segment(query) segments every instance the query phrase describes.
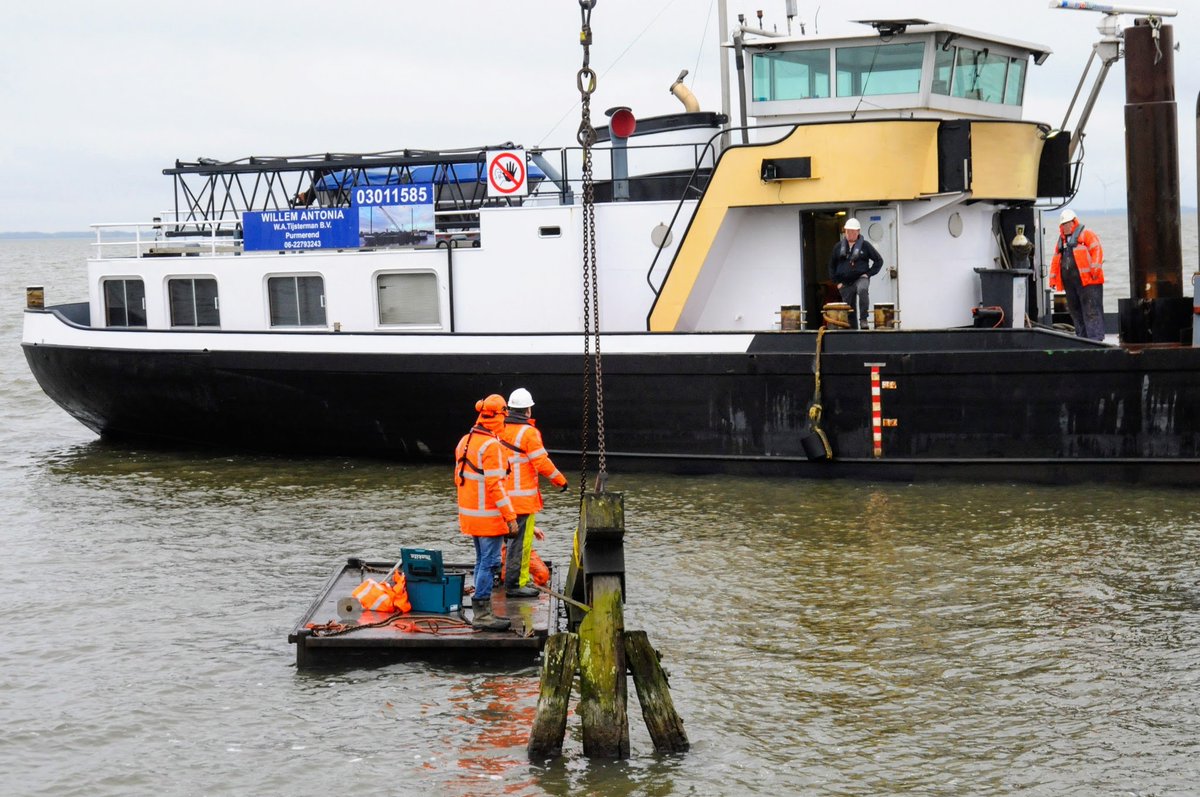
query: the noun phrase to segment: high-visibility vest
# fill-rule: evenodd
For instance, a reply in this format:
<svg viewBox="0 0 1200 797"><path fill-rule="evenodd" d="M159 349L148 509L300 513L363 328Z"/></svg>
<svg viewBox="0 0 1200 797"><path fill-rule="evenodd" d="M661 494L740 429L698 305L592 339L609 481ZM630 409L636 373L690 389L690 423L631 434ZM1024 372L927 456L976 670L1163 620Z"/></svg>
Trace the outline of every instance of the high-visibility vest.
<svg viewBox="0 0 1200 797"><path fill-rule="evenodd" d="M507 521L516 519L516 514L504 486L507 470L503 447L497 437L484 428L477 426L461 439L456 449L456 466L455 477L460 528L463 533L472 536L502 536L508 533Z"/></svg>
<svg viewBox="0 0 1200 797"><path fill-rule="evenodd" d="M568 482L548 456L540 431L529 421L510 418L506 421L500 437L507 445L510 471L506 483L506 491L512 500L515 512L519 515L533 514L541 510L544 504L538 484L539 473L560 488Z"/></svg>
<svg viewBox="0 0 1200 797"><path fill-rule="evenodd" d="M1050 287L1058 291L1064 290L1061 274L1061 260L1064 249L1071 252L1080 275L1081 284L1085 286L1104 283L1103 267L1103 252L1098 236L1078 223L1070 235L1064 236L1061 232L1056 244L1050 267Z"/></svg>

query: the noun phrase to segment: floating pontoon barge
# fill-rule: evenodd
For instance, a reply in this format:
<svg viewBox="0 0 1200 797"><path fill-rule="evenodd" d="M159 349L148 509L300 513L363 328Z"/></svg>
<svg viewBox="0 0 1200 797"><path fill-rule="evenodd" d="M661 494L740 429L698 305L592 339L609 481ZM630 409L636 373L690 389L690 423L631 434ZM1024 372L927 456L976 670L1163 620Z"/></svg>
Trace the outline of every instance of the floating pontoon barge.
<svg viewBox="0 0 1200 797"><path fill-rule="evenodd" d="M444 662L481 662L519 666L534 664L549 634L558 631L562 612L559 598L544 593L535 598L506 598L502 587L492 594L493 612L512 619L512 629L503 632L481 631L470 627L471 612L469 596L462 596L463 607L444 613L416 611L404 614L364 611L356 618L344 618L337 605L367 578L383 579L395 563L350 558L335 570L319 594L288 635L288 641L296 645L297 667L334 666L391 660L420 660ZM446 564L443 572L448 576L464 575L470 583L471 564ZM551 586L557 582L553 563L546 563L551 572Z"/></svg>

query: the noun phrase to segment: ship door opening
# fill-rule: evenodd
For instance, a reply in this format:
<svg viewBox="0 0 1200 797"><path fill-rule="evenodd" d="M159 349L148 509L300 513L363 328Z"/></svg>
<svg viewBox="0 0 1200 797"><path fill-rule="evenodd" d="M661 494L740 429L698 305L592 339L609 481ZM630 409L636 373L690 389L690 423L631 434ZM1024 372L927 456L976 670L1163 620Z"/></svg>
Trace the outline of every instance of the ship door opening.
<svg viewBox="0 0 1200 797"><path fill-rule="evenodd" d="M832 251L840 239L845 221L852 215L860 220L863 235L874 245L884 260L884 267L880 273L871 279L870 296L872 305L890 305L898 311L896 240L896 212L894 208L844 208L800 212L800 245L806 329L818 329L822 322L821 308L828 303L842 301L835 284L830 278L829 267Z"/></svg>

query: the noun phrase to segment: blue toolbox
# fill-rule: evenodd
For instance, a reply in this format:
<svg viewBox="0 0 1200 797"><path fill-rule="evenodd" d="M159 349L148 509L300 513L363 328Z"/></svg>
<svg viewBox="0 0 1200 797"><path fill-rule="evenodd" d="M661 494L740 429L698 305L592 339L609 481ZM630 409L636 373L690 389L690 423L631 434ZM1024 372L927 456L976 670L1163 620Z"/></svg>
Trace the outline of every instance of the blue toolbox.
<svg viewBox="0 0 1200 797"><path fill-rule="evenodd" d="M445 614L457 611L461 608L465 577L465 572L446 572L443 563L442 552L438 550L404 548L401 552L401 570L405 578L407 593L414 612L439 613Z"/></svg>

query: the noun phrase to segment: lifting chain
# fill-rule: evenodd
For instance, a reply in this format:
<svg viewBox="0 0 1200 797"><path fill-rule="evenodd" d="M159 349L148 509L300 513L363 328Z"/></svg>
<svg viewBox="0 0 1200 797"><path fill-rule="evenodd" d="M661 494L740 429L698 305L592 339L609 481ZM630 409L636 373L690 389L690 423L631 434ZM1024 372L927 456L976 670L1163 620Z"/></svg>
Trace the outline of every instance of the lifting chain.
<svg viewBox="0 0 1200 797"><path fill-rule="evenodd" d="M577 84L581 97L581 120L576 139L582 148L583 299L584 363L583 412L581 452L580 499L582 503L586 487L591 398L595 393L598 466L595 489L603 493L607 477L603 393L599 320L599 296L596 251L592 147L596 143L597 135L591 121L590 102L597 85L597 77L590 65L590 47L592 40L590 17L597 0L579 0L581 11L581 25L580 42L583 49L582 65L577 74Z"/></svg>

